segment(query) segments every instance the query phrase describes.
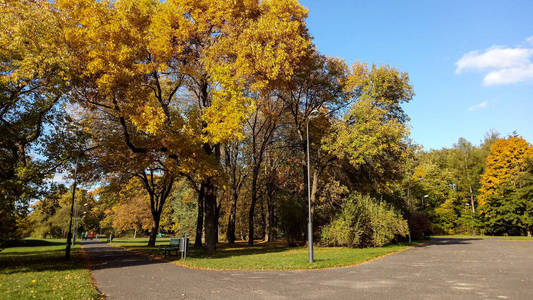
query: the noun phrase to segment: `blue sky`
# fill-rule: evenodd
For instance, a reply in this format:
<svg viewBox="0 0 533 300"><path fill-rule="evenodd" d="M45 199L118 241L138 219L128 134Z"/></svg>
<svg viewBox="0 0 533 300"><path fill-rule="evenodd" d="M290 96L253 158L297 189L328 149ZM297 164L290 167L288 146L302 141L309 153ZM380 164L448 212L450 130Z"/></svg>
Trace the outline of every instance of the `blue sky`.
<svg viewBox="0 0 533 300"><path fill-rule="evenodd" d="M506 136L515 130L527 140L533 144L533 1L397 1L299 0L309 9L308 26L318 48L322 53L343 58L350 64L358 60L369 63L388 64L409 73L416 95L411 103L404 106L411 119L411 135L416 143L423 145L425 150L452 146L460 136L478 145L487 131L493 129Z"/></svg>

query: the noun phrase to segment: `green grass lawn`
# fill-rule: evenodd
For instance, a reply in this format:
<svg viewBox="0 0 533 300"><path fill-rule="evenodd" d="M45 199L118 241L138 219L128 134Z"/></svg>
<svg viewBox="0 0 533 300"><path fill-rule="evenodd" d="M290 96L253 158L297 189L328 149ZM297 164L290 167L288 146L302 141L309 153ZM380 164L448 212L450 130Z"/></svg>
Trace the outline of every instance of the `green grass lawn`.
<svg viewBox="0 0 533 300"><path fill-rule="evenodd" d="M207 269L275 270L315 269L341 267L360 263L394 252L410 247L405 244L388 245L383 247L359 249L340 247L314 247L315 262L311 264L308 261L308 247L288 247L283 243L260 243L252 247L248 246L245 242L239 242L232 246L227 244L219 244L215 255L208 257L203 250L190 249L186 260L181 260L177 257L167 256L172 262L185 267ZM112 244L140 252L157 255L157 247L146 247L147 239L115 239ZM157 245L168 245L169 238L158 239Z"/></svg>
<svg viewBox="0 0 533 300"><path fill-rule="evenodd" d="M521 236L508 236L506 237L499 237L503 240L518 240L533 241L533 237Z"/></svg>
<svg viewBox="0 0 533 300"><path fill-rule="evenodd" d="M99 299L99 294L92 284L90 274L83 263L79 246L73 246L71 262L64 259L65 251L65 240L43 239L27 239L18 243L13 247L7 248L0 252L0 299Z"/></svg>
<svg viewBox="0 0 533 300"><path fill-rule="evenodd" d="M478 235L472 236L474 235L466 235L457 234L453 235L443 235L431 236L434 238L480 238L482 239L487 238L492 239L511 240L528 240L533 241L533 237L521 236L496 236Z"/></svg>

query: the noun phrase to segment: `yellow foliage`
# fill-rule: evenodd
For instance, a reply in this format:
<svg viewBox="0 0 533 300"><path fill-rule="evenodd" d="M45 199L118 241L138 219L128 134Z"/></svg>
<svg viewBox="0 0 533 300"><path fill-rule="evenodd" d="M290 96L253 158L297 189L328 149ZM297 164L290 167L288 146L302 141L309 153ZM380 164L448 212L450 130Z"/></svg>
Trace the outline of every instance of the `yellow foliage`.
<svg viewBox="0 0 533 300"><path fill-rule="evenodd" d="M54 11L49 1L42 0L22 1L9 0L0 2L0 56L3 62L0 66L0 84L4 85L9 84L15 85L21 90L26 86L30 85L32 80L39 80L40 86L50 88L58 88L64 85L68 77L69 66L71 55L67 50L61 38L61 34L57 24L61 22L61 16Z"/></svg>
<svg viewBox="0 0 533 300"><path fill-rule="evenodd" d="M87 87L87 80L93 84L92 101L113 109L134 125L136 130L154 135L167 136L169 123L181 117L173 114L171 121L161 102L170 102L178 89L196 96L203 107L200 118L205 125L201 132L203 141L214 144L230 140L243 138L243 123L256 108L248 92L260 93L265 89L273 88L277 82L290 79L299 63L311 48L311 41L305 25L307 10L295 0L241 1L211 0L171 0L162 2L155 0L121 0L117 1L75 0L58 0L56 6L65 16L65 39L76 54L75 68L79 83Z"/></svg>
<svg viewBox="0 0 533 300"><path fill-rule="evenodd" d="M485 165L485 169L480 181L481 185L478 198L479 204L482 208L486 204L488 197L497 193L500 186L504 184L514 184L518 175L526 169L526 160L533 157L533 146L520 137L512 136L511 137L496 140L490 147L490 153L487 157Z"/></svg>

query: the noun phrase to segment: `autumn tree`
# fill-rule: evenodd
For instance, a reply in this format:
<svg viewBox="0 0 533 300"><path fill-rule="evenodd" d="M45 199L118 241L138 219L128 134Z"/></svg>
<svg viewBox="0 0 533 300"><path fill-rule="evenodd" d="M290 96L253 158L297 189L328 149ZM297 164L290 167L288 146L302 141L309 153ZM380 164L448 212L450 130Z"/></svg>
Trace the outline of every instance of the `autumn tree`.
<svg viewBox="0 0 533 300"><path fill-rule="evenodd" d="M31 236L44 238L49 237L57 238L66 237L69 223L72 197L72 192L62 188L60 188L41 200L34 204L32 212L27 218L30 223L32 223ZM79 231L94 230L98 230L98 220L94 210L96 202L93 194L85 189L79 189L76 195L75 204L78 208L78 212L77 219Z"/></svg>
<svg viewBox="0 0 533 300"><path fill-rule="evenodd" d="M172 231L179 235L186 234L190 236L195 233L196 219L197 204L196 199L197 199L196 190L190 186L189 182L182 180L176 183L176 187L170 197L170 204L172 211L170 216L174 224Z"/></svg>
<svg viewBox="0 0 533 300"><path fill-rule="evenodd" d="M117 191L116 195L118 199L117 203L111 208L113 209L107 211L106 217L111 217L112 221L112 226L115 232L119 233L130 230L134 230L134 237L138 231L148 230L153 227L153 219L150 211L150 202L146 193L139 193L139 190L143 190L142 182L137 178L132 178L126 185L122 187L120 191Z"/></svg>
<svg viewBox="0 0 533 300"><path fill-rule="evenodd" d="M243 162L244 156L242 152L242 142L236 142L234 143L226 143L224 146L224 153L223 164L227 182L229 183L228 193L227 194L230 199L230 205L227 224L226 235L227 240L232 245L236 239L235 229L236 231L237 206L243 185L247 176L246 169Z"/></svg>
<svg viewBox="0 0 533 300"><path fill-rule="evenodd" d="M34 1L0 1L0 173L0 234L0 241L17 236L16 225L25 214L29 201L43 195L47 186L44 180L52 176L55 168L44 159L39 159L37 153L41 154L38 145L47 139L49 132L45 128L56 121L56 117L59 113L58 106L68 89L68 84L65 78L68 72L70 55L62 43L60 31L57 25L60 19L48 1L32 0Z"/></svg>
<svg viewBox="0 0 533 300"><path fill-rule="evenodd" d="M533 155L533 149L531 145L521 137L515 136L497 140L490 146L490 153L486 159L485 170L481 178L481 183L479 199L479 203L481 207L485 206L487 197L491 195L497 194L497 190L500 184L509 183L516 187L516 178L519 173L524 171L526 164L526 159Z"/></svg>
<svg viewBox="0 0 533 300"><path fill-rule="evenodd" d="M124 174L141 178L150 197L154 226L149 244L154 245L160 215L173 184L179 176L193 173L201 178L205 200L205 218L207 250L211 253L215 250L217 221L216 216L216 182L220 161L220 143L242 138L242 123L254 108L253 100L247 93L259 93L280 81L288 79L310 43L303 20L308 12L295 1L165 1L103 1L78 0L74 1L59 1L57 6L66 16L64 36L75 55L73 84L75 89L71 97L86 110L85 118L99 143L114 151L100 152L108 163L123 160L123 164L113 163L104 168L109 172L127 170Z"/></svg>
<svg viewBox="0 0 533 300"><path fill-rule="evenodd" d="M323 148L352 167L352 184L356 190L363 192L383 189L389 183L402 177L400 170L402 165L406 160L411 150L409 140L408 117L400 105L410 101L414 93L409 81L408 75L388 66L373 67L369 69L366 64L357 63L353 66L349 79L348 88L353 91L355 99L348 112L341 121L334 124L331 135L325 137Z"/></svg>
<svg viewBox="0 0 533 300"><path fill-rule="evenodd" d="M256 103L257 109L247 121L245 130L247 137L245 145L247 146L246 152L248 155L248 162L250 178L250 192L251 196L248 214L248 241L249 245L253 245L255 235L254 231L255 223L254 225L255 210L258 200L260 172L264 161L267 149L272 142L273 137L276 130L282 121L281 117L285 109L283 102L277 97L273 95L269 95L265 98L257 99Z"/></svg>
<svg viewBox="0 0 533 300"><path fill-rule="evenodd" d="M519 211L519 213L515 213L513 217L517 221L514 223L518 225L524 233L524 230L529 237L533 236L533 159L529 158L527 161L527 169L518 177L519 183L519 188L512 194L512 201L514 204L510 211L513 212Z"/></svg>
<svg viewBox="0 0 533 300"><path fill-rule="evenodd" d="M517 190L522 188L523 181L519 180L520 175L527 171L527 160L533 158L533 147L525 140L517 135L513 135L506 138L497 140L491 145L489 154L486 160L484 173L481 177L481 184L478 199L482 215L487 225L490 232L499 233L515 233L516 226L521 227L524 233L527 229L528 225L522 225L517 221L524 213L524 206L514 202L522 198L512 196ZM522 206L523 208L519 210L518 206Z"/></svg>

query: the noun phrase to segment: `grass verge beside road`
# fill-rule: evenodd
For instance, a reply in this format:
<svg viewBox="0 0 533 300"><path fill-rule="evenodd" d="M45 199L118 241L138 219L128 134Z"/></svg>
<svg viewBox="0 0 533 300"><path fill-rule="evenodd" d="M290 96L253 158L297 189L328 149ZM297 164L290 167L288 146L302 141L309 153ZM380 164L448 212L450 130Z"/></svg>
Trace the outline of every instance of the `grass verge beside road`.
<svg viewBox="0 0 533 300"><path fill-rule="evenodd" d="M408 244L395 244L382 247L361 249L357 248L335 247L314 247L315 262L311 264L308 261L308 247L289 247L284 243L259 243L253 246L249 246L244 242L239 242L234 245L224 244L219 244L215 255L208 257L202 249L190 249L186 260L181 260L175 256L167 256L166 259L185 267L202 269L275 270L319 269L340 267L358 264L392 253L409 248ZM147 239L115 239L112 244L136 251L153 255L157 255L157 247L146 247ZM159 239L156 245L168 245L169 238Z"/></svg>
<svg viewBox="0 0 533 300"><path fill-rule="evenodd" d="M82 260L80 247L77 245L72 247L72 258L69 262L65 260L65 240L43 239L26 239L18 243L13 247L7 248L0 252L0 299L99 299L99 293L93 286L90 275Z"/></svg>

